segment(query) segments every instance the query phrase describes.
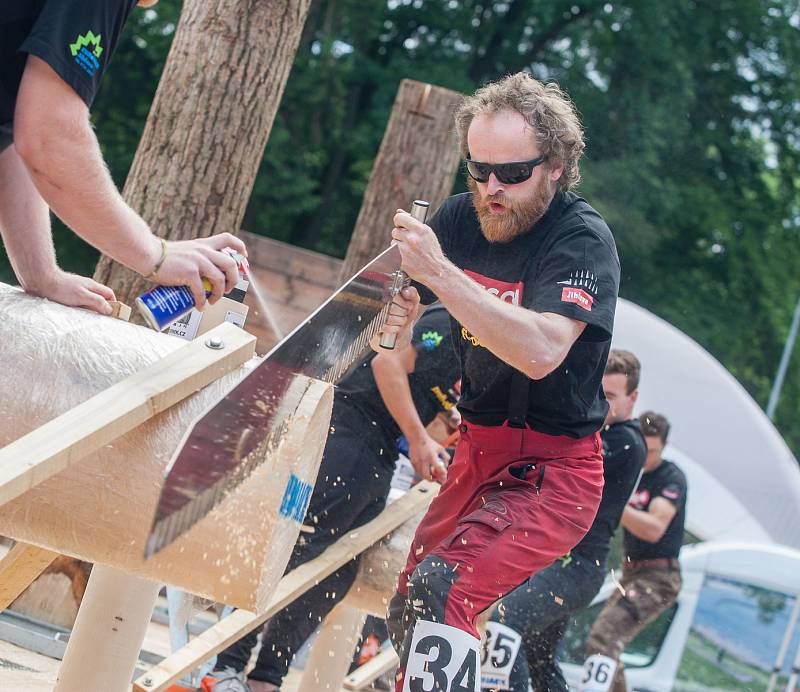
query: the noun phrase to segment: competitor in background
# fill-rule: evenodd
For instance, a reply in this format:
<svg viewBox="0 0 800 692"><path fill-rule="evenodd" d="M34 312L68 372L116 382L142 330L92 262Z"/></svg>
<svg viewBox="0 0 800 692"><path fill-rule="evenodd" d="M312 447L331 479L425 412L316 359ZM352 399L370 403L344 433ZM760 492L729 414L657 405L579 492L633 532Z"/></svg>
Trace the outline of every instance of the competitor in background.
<svg viewBox="0 0 800 692"><path fill-rule="evenodd" d="M585 692L623 692L627 691L620 654L642 629L675 602L682 584L678 557L683 540L686 509L687 485L685 475L678 466L662 457L671 425L663 415L648 411L639 416L648 451L644 472L635 494L623 513L621 522L624 528L624 557L622 575L618 588L608 600L592 627L587 645L588 658L584 667L581 690Z"/></svg>
<svg viewBox="0 0 800 692"><path fill-rule="evenodd" d="M635 355L627 351L612 348L603 378L603 389L609 404L609 411L602 431L604 479L603 495L596 517L588 533L569 553L529 579L502 600L488 624L482 659L482 688L527 692L530 685L535 692L567 692L568 688L556 659L556 651L572 615L588 606L601 587L607 573L606 562L612 539L624 510L639 480L648 450L637 419L631 419L637 397L641 366Z"/></svg>
<svg viewBox="0 0 800 692"><path fill-rule="evenodd" d="M385 506L397 456L397 440L402 434L408 440L408 456L417 474L427 480L445 481L449 454L428 433L425 427L439 415L450 419L456 403L453 392L460 373L449 330L449 316L441 304L429 307L415 326L410 347L373 354L336 388L330 430L317 479L300 537L289 560L287 572L316 557L341 536L377 517ZM294 655L337 603L346 596L357 575L358 561L356 557L267 621L255 667L245 678L245 670L257 641L258 630L251 632L220 654L213 673L203 680L202 690L217 692L267 692L279 689Z"/></svg>

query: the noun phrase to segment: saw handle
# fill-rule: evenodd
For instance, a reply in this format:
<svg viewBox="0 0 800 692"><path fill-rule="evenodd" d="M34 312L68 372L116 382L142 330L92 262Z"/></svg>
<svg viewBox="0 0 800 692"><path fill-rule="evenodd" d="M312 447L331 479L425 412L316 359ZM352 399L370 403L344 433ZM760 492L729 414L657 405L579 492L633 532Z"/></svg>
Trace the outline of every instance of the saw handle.
<svg viewBox="0 0 800 692"><path fill-rule="evenodd" d="M412 204L410 212L413 218L425 224L429 207L429 202L422 200L415 200ZM394 279L390 291L392 298L410 284L410 279L404 271L398 270L394 275ZM395 348L397 333L385 333L380 336L379 344L382 349L388 350L392 350Z"/></svg>

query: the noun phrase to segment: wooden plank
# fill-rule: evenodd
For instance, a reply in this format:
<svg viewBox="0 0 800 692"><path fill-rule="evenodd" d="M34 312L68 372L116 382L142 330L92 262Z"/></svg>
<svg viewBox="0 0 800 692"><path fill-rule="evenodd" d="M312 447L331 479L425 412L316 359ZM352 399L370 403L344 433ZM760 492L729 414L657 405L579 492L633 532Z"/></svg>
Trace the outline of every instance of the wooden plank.
<svg viewBox="0 0 800 692"><path fill-rule="evenodd" d="M362 666L346 677L343 684L344 689L349 690L363 690L376 680L382 675L396 668L399 664L399 659L397 654L392 647L385 649Z"/></svg>
<svg viewBox="0 0 800 692"><path fill-rule="evenodd" d="M13 499L66 468L88 454L100 448L239 366L254 354L255 337L229 323L225 323L206 335L205 339L189 343L137 373L114 385L38 428L0 449L0 505ZM225 345L217 351L204 345L212 337L219 337Z"/></svg>
<svg viewBox="0 0 800 692"><path fill-rule="evenodd" d="M300 566L285 576L279 583L267 609L260 615L238 609L216 625L190 641L187 645L137 679L132 687L137 692L153 692L166 690L168 686L212 656L218 653L250 631L257 627L348 561L368 548L427 507L438 490L438 485L428 482L421 482L389 506L374 520L341 538L318 557Z"/></svg>
<svg viewBox="0 0 800 692"><path fill-rule="evenodd" d="M11 549L0 561L0 611L4 610L58 557L59 553L25 543L18 542Z"/></svg>

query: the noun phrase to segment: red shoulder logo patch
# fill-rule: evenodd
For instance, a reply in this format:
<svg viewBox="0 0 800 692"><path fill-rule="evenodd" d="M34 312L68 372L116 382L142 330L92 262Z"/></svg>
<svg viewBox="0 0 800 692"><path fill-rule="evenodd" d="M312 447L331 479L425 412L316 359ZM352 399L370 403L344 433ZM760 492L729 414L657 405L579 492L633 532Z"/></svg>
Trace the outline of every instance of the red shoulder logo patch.
<svg viewBox="0 0 800 692"><path fill-rule="evenodd" d="M580 307L588 311L592 311L593 301L592 297L586 290L569 287L565 287L562 291L561 301L564 302L577 304Z"/></svg>

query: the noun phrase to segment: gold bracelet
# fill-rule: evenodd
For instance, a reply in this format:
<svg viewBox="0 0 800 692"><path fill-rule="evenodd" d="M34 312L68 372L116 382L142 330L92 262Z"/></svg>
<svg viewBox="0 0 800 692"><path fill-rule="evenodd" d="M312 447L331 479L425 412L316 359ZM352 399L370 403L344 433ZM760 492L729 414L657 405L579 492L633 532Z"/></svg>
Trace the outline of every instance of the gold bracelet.
<svg viewBox="0 0 800 692"><path fill-rule="evenodd" d="M162 266L165 260L167 253L167 242L163 238L159 238L161 245L161 254L158 260L155 265L154 269L147 275L142 277L147 280L148 280L155 276L158 272Z"/></svg>

